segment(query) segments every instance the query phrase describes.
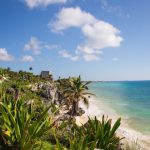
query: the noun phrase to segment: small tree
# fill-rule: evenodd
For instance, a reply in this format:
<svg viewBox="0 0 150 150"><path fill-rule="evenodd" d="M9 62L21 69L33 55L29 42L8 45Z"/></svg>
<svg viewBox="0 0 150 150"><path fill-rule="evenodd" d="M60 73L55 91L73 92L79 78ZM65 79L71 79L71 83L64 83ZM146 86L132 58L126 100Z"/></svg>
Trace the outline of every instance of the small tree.
<svg viewBox="0 0 150 150"><path fill-rule="evenodd" d="M29 67L29 70L32 71L34 69L31 67Z"/></svg>
<svg viewBox="0 0 150 150"><path fill-rule="evenodd" d="M88 92L88 87L86 86L92 82L85 82L81 81L81 77L80 76L77 78L70 78L68 84L67 88L64 91L64 92L67 96L66 95L67 104L68 102L70 106L71 104L70 115L74 116L77 115L78 115L78 111L79 107L78 108L79 102L79 101L83 101L83 102L88 108L89 103L88 99L88 95L94 95Z"/></svg>

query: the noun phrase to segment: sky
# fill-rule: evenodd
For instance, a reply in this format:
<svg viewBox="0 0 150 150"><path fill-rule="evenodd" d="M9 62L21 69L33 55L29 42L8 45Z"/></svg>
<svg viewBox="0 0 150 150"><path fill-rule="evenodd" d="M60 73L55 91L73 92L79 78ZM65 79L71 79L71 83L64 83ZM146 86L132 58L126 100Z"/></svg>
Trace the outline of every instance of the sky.
<svg viewBox="0 0 150 150"><path fill-rule="evenodd" d="M53 74L56 80L59 76L63 77L76 76L81 75L83 80L109 80L150 80L150 0L77 0L0 0L0 67L9 67L14 71L23 70L29 71L29 67L32 67L35 74L39 74L41 70L50 70Z"/></svg>

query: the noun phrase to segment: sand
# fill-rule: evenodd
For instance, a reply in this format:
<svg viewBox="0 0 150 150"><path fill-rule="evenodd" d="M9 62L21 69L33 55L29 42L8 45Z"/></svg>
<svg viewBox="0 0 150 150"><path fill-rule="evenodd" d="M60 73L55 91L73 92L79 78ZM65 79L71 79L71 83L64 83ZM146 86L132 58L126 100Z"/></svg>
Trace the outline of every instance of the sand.
<svg viewBox="0 0 150 150"><path fill-rule="evenodd" d="M83 103L80 103L80 107L81 107L85 110L85 114L79 117L76 117L76 123L79 125L81 125L87 122L88 118L88 117L92 118L96 116L100 121L102 116L102 115L109 116L107 117L111 118L113 123L120 117L114 110L104 104L99 100L98 99L97 101L95 97L91 97L89 100L89 108L86 108ZM150 150L150 136L148 135L144 135L141 133L133 129L127 125L124 118L122 118L122 122L121 125L117 131L118 136L123 137L125 137L126 138L122 140L122 143L128 143L133 145L134 144L137 142L141 150Z"/></svg>

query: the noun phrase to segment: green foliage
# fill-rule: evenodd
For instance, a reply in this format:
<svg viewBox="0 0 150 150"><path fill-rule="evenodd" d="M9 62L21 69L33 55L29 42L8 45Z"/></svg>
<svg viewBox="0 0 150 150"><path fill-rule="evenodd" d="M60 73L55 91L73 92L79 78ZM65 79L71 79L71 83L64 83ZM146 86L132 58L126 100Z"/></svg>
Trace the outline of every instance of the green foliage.
<svg viewBox="0 0 150 150"><path fill-rule="evenodd" d="M62 133L66 133L64 137L62 134L63 140L58 136L58 129L55 133L56 145L56 149L61 150L65 150L66 148L69 150L94 150L95 148L107 150L117 150L119 146L121 138L120 140L120 138L116 136L116 131L120 125L121 120L120 118L115 122L113 126L111 124L111 119L105 119L104 116L103 116L101 121L97 120L97 118L93 119L93 120L89 118L88 122L84 125L80 127L73 122L72 121L72 126L70 131L68 130L64 130L68 125L69 124L63 126Z"/></svg>
<svg viewBox="0 0 150 150"><path fill-rule="evenodd" d="M89 103L88 101L88 97L86 96L91 95L93 94L90 93L86 91L88 91L88 87L86 86L91 82L85 82L81 81L81 77L80 76L76 78L72 78L59 80L60 86L60 91L62 91L63 95L63 96L65 99L65 103L68 107L69 109L70 107L70 115L74 116L79 115L80 115L78 111L79 110L78 106L80 100L81 101L88 107Z"/></svg>
<svg viewBox="0 0 150 150"><path fill-rule="evenodd" d="M31 149L34 144L38 138L39 138L44 134L50 129L51 129L53 125L47 113L50 107L50 106L42 112L42 114L35 120L33 119L35 114L34 113L32 110L32 106L31 104L27 105L25 105L21 99L20 99L16 101L13 99L9 99L9 101L4 100L4 102L0 102L1 116L1 125L0 123L1 137L3 146L8 147L18 147L22 150Z"/></svg>
<svg viewBox="0 0 150 150"><path fill-rule="evenodd" d="M0 68L0 145L7 149L11 148L21 150L48 150L93 150L96 148L107 150L116 150L121 139L116 136L116 131L120 125L121 119L119 118L112 127L111 123L111 119L105 119L103 115L101 122L97 118L93 119L89 119L87 123L80 127L76 125L74 121L75 119L73 116L79 115L79 110L78 105L79 101L83 101L88 107L88 95L93 95L90 93L88 93L88 84L91 82L85 82L81 81L81 77L64 79L60 79L54 83L57 87L58 91L57 92L58 96L59 106L65 106L69 112L71 116L66 120L60 120L55 118L55 120L53 123L52 118L56 113L59 114L59 107L51 102L51 106L47 107L42 101L42 94L44 93L45 89L40 88L33 92L30 88L40 82L45 83L48 81L46 80L34 75L30 72L21 71L17 72L12 72L10 68L6 69Z"/></svg>
<svg viewBox="0 0 150 150"><path fill-rule="evenodd" d="M78 133L75 133L74 136L74 138L70 138L69 142L70 140L70 145L69 150L78 150L76 149L81 150L94 150L96 143L96 141L93 141L89 142L88 137L87 135L82 136L84 135L75 135Z"/></svg>
<svg viewBox="0 0 150 150"><path fill-rule="evenodd" d="M36 146L32 148L34 149L32 150L56 150L54 148L54 144L53 146L50 142L46 141L38 141L37 143L36 141Z"/></svg>
<svg viewBox="0 0 150 150"><path fill-rule="evenodd" d="M75 133L73 138L69 138L69 146L67 149L64 145L63 146L57 138L56 141L57 141L55 146L56 150L94 150L95 144L95 142L94 141L90 143L88 141L87 137L82 136L82 135L78 138L77 139L77 134L76 136Z"/></svg>
<svg viewBox="0 0 150 150"><path fill-rule="evenodd" d="M80 127L79 127L76 125L75 124L73 129L76 133L77 130L79 137L78 136L79 140L81 137L80 137L82 134L82 137L86 137L86 138L89 143L94 142L96 143L95 148L98 148L108 150L115 150L117 147L121 139L118 137L117 137L115 133L119 126L120 126L121 120L120 118L115 122L113 126L111 124L111 119L105 119L104 116L103 116L101 121L97 120L96 116L94 120L89 119L87 123Z"/></svg>
<svg viewBox="0 0 150 150"><path fill-rule="evenodd" d="M33 73L20 70L19 72L15 72L10 70L11 69L6 69L0 68L0 75L4 75L10 77L8 78L12 80L10 81L16 81L14 82L18 81L18 82L23 84L24 85L30 84L42 81L42 82L47 80L45 79L40 78L40 76L36 75L38 76L33 75Z"/></svg>

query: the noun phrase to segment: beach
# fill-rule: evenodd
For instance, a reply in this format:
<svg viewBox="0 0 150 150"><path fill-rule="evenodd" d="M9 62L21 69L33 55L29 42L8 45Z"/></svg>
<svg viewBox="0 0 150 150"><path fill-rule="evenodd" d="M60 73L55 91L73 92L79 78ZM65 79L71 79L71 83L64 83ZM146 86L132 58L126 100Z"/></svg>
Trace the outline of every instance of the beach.
<svg viewBox="0 0 150 150"><path fill-rule="evenodd" d="M124 137L124 140L123 138L122 143L126 143L133 144L137 143L141 150L150 150L150 137L149 135L145 135L140 132L137 131L132 128L126 123L126 119L121 116L114 111L113 109L108 106L107 106L101 101L96 99L98 98L95 97L90 97L89 101L89 105L88 109L83 103L80 103L80 107L84 109L85 110L85 114L81 116L76 117L76 123L79 125L81 125L87 122L88 118L88 117L93 118L96 116L100 121L103 115L105 115L107 117L112 119L112 123L114 123L117 119L117 118L121 117L122 121L121 120L121 125L117 131L117 135L121 137L121 138Z"/></svg>

